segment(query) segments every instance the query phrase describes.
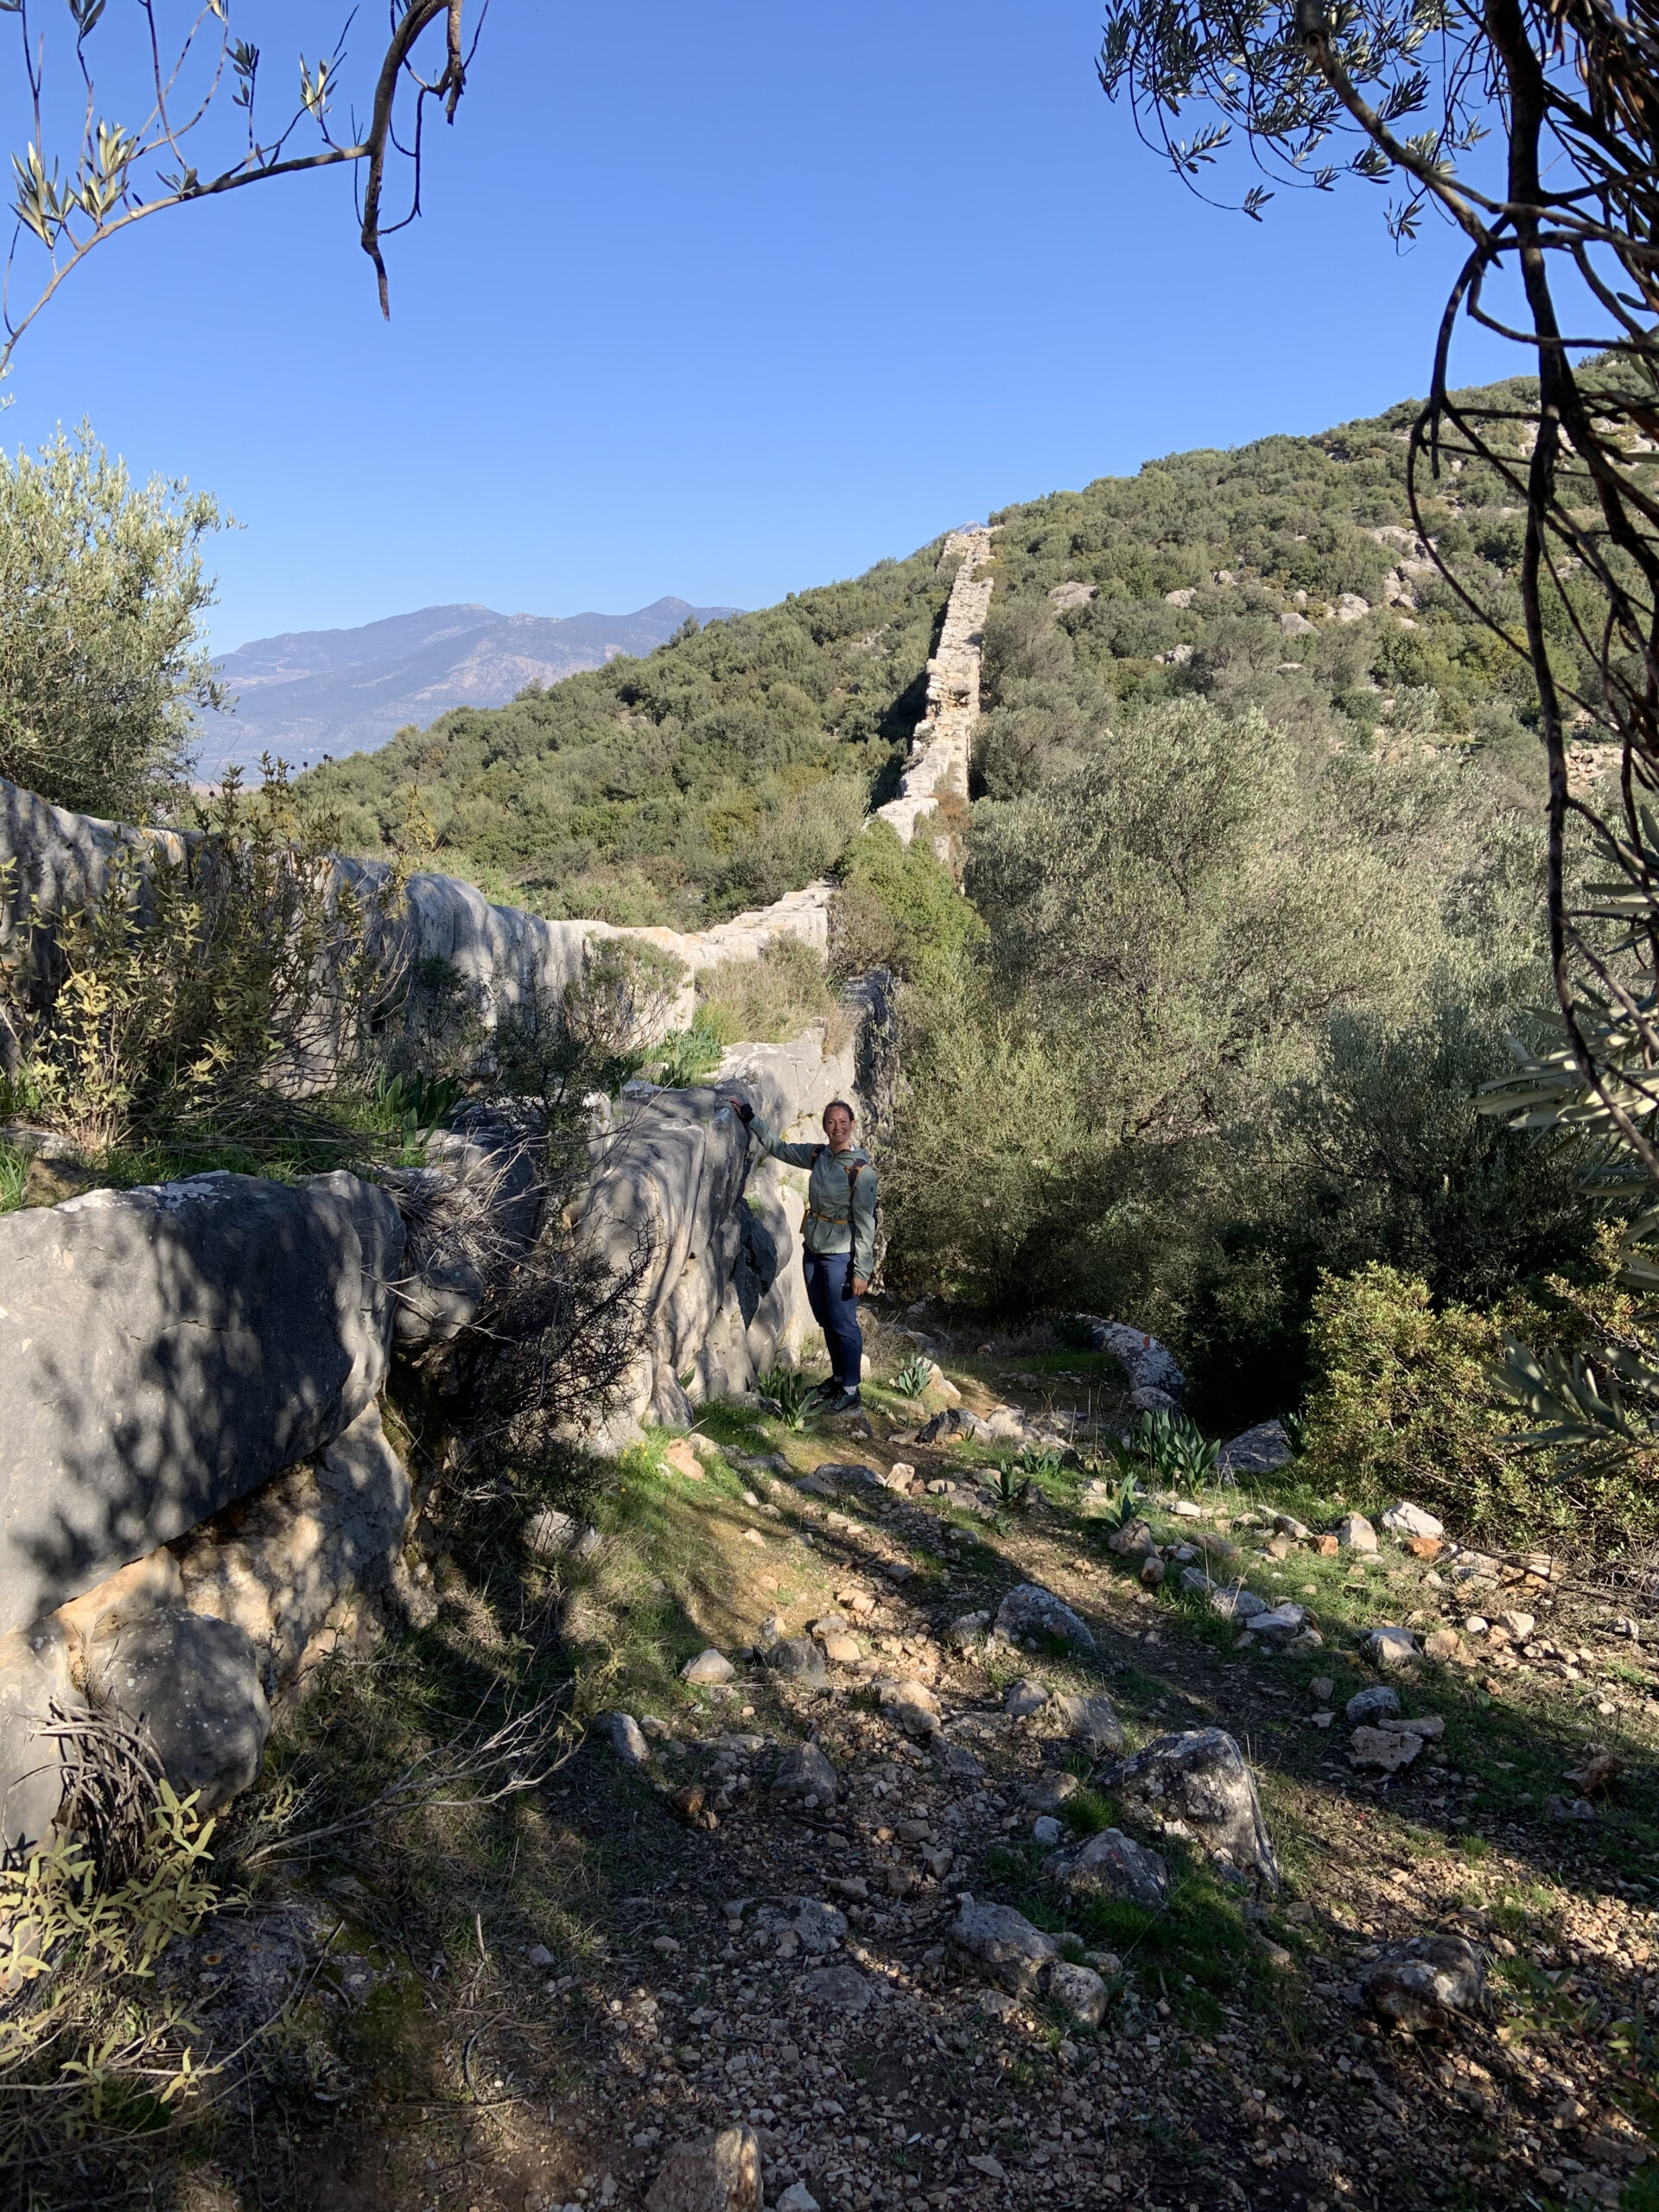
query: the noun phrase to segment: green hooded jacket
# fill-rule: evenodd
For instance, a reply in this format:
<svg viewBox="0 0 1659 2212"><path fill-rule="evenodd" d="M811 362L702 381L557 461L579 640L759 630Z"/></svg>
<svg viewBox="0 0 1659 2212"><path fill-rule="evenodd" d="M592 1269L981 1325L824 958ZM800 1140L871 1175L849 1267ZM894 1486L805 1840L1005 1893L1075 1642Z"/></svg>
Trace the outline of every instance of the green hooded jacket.
<svg viewBox="0 0 1659 2212"><path fill-rule="evenodd" d="M853 1251L853 1274L868 1282L874 1273L877 1171L862 1147L855 1144L841 1154L832 1154L827 1142L785 1143L758 1114L750 1123L749 1135L767 1154L786 1165L811 1170L802 1236L806 1250L823 1255Z"/></svg>

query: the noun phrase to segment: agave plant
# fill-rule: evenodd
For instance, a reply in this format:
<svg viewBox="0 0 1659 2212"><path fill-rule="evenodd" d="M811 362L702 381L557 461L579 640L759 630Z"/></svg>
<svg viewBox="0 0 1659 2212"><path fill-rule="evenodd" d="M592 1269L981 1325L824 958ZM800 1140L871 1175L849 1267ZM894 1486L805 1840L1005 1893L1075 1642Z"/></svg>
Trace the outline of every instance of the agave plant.
<svg viewBox="0 0 1659 2212"><path fill-rule="evenodd" d="M1177 1486L1201 1486L1215 1478L1219 1464L1220 1445L1206 1440L1192 1419L1181 1412L1162 1409L1141 1416L1133 1437L1150 1470L1162 1480Z"/></svg>
<svg viewBox="0 0 1659 2212"><path fill-rule="evenodd" d="M1126 1518L1135 1506L1141 1478L1147 1478L1173 1487L1200 1486L1215 1479L1219 1460L1220 1445L1207 1441L1188 1415L1177 1411L1163 1409L1141 1414L1127 1437L1109 1439L1105 1451L1121 1481L1118 1504Z"/></svg>
<svg viewBox="0 0 1659 2212"><path fill-rule="evenodd" d="M930 1359L918 1354L897 1370L891 1379L891 1387L898 1395L907 1397L920 1397L932 1380L933 1364Z"/></svg>
<svg viewBox="0 0 1659 2212"><path fill-rule="evenodd" d="M1021 1509L1027 1502L1031 1486L1031 1476L1022 1471L1018 1458L999 1464L995 1471L994 1485L997 1503L1006 1510L1013 1510Z"/></svg>
<svg viewBox="0 0 1659 2212"><path fill-rule="evenodd" d="M757 1377L756 1394L779 1417L785 1427L794 1432L805 1427L812 1387L800 1370L777 1365Z"/></svg>
<svg viewBox="0 0 1659 2212"><path fill-rule="evenodd" d="M1029 1479L1035 1477L1052 1478L1060 1473L1063 1464L1063 1452L1052 1446L1039 1446L1027 1445L1021 1447L1014 1456L1014 1465Z"/></svg>

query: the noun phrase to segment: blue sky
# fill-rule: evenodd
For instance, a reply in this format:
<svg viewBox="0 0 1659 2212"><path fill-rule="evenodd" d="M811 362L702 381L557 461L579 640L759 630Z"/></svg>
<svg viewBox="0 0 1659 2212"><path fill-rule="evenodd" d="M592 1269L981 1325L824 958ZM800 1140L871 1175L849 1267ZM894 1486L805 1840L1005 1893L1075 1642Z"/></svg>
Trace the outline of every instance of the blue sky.
<svg viewBox="0 0 1659 2212"><path fill-rule="evenodd" d="M1404 257L1388 242L1375 189L1274 200L1261 226L1198 204L1139 143L1094 82L1096 0L847 0L827 9L720 0L702 8L495 0L456 128L436 135L422 225L391 243L393 321L381 323L341 175L265 186L140 226L79 271L22 345L10 383L9 446L83 417L138 471L181 474L218 493L245 527L216 544L218 646L286 629L352 625L435 601L477 599L507 612L624 611L670 591L697 602L758 606L912 549L949 524L1179 448L1319 429L1421 391L1457 243L1437 228ZM244 0L232 22L266 47L268 71L289 71L294 29L325 20L320 0ZM1491 342L1464 342L1465 378L1512 371ZM367 9L355 42L363 62L383 11Z"/></svg>

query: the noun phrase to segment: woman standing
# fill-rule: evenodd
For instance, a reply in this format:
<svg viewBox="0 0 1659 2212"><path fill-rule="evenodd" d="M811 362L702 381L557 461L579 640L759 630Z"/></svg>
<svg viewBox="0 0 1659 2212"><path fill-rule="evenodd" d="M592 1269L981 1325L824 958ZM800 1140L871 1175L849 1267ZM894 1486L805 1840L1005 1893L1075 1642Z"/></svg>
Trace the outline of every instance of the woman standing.
<svg viewBox="0 0 1659 2212"><path fill-rule="evenodd" d="M874 1265L877 1173L866 1152L853 1141L855 1116L846 1101L834 1100L823 1113L825 1143L785 1143L745 1101L733 1096L728 1102L766 1153L786 1165L810 1169L808 1196L803 1226L804 1274L810 1309L824 1334L832 1367L831 1380L812 1393L808 1402L830 1412L843 1412L859 1404L863 1349L856 1301L867 1292Z"/></svg>

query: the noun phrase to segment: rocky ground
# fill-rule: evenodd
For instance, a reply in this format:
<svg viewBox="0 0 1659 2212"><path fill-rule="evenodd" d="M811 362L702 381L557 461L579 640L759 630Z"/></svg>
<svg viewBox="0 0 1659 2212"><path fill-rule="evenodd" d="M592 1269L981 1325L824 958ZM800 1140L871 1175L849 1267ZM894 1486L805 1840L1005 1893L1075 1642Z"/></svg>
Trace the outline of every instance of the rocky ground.
<svg viewBox="0 0 1659 2212"><path fill-rule="evenodd" d="M540 1562L466 1545L439 1514L423 1527L442 1611L428 1638L476 1684L556 1619L589 1722L579 1751L504 1808L373 1824L247 1881L245 1897L164 1958L162 1988L230 2066L219 2121L144 2178L152 2202L540 2212L568 2205L717 2207L674 2146L738 2126L754 2131L765 2202L789 2212L962 2205L1307 2208L1646 2203L1659 1870L1648 1622L1642 1601L1579 1586L1549 1562L1467 1554L1428 1537L1332 1542L1349 1500L1311 1499L1285 1471L1146 1506L1144 1533L1118 1534L1082 1475L1046 1466L1021 1502L995 1494L989 1440L917 1444L918 1408L873 1391L868 1415L791 1433L750 1409L711 1412L698 1439L631 1460L589 1511L598 1543L543 1529ZM1117 1761L1173 1732L1224 1730L1252 1770L1281 1880L1166 1833ZM281 1831L308 1763L389 1751L409 1655L378 1654L312 1705L232 1842ZM1099 1413L1095 1369L1015 1353L954 1361L945 1398L1035 1431ZM1069 1889L1054 1856L1111 1828L1162 1857L1166 1894ZM1387 1967L1407 1943L1440 1934L1463 1941L1465 2009L1389 2005ZM978 1958L958 1940L986 1904L1012 1909L1036 1949ZM1025 1617L1034 1635L989 1637L1011 1589L1051 1592L1076 1620ZM1217 1599L1242 1589L1305 1615L1258 1635Z"/></svg>

